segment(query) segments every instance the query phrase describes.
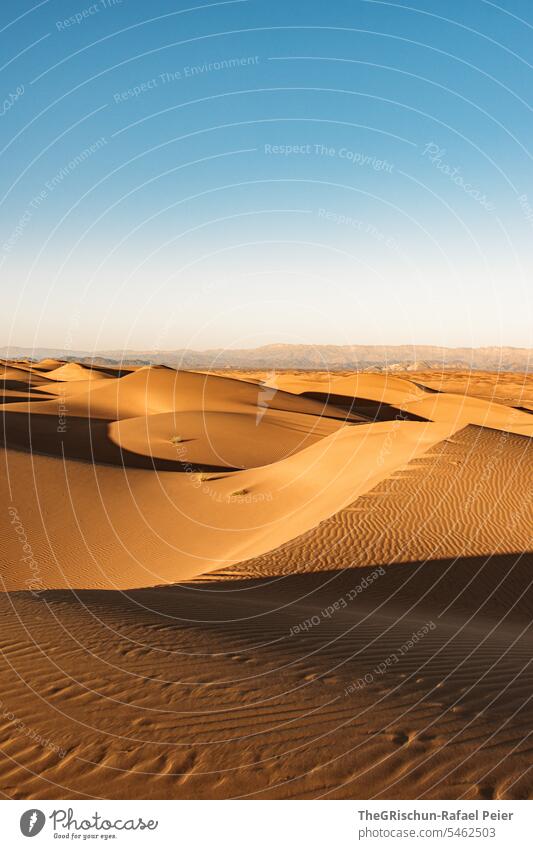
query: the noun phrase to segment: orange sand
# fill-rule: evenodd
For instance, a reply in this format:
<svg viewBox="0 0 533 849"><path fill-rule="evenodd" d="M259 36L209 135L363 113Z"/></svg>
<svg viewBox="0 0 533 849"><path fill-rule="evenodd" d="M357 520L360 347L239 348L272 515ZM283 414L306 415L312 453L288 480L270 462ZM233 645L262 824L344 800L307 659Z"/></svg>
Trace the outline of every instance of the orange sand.
<svg viewBox="0 0 533 849"><path fill-rule="evenodd" d="M4 795L16 798L317 798L532 798L533 784L530 771L531 687L531 386L526 375L411 373L403 375L302 372L213 374L178 372L162 367L94 368L49 359L38 364L1 361L3 415L0 531L3 583L0 670L0 785Z"/></svg>

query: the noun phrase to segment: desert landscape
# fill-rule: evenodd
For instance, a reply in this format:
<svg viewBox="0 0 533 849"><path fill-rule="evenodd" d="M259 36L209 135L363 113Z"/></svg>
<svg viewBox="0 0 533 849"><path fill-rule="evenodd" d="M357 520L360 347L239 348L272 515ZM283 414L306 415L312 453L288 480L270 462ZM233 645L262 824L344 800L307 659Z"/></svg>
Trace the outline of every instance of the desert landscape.
<svg viewBox="0 0 533 849"><path fill-rule="evenodd" d="M533 380L526 372L423 368L392 371L227 369L190 371L155 365L20 359L2 359L2 454L0 530L2 565L0 684L0 790L5 798L506 799L532 798L532 491Z"/></svg>

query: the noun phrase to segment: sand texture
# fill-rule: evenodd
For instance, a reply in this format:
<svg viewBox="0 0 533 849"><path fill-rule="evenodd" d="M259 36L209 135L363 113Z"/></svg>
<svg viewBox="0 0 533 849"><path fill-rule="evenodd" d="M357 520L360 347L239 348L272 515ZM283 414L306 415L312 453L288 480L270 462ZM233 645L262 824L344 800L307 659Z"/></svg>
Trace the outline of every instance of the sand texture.
<svg viewBox="0 0 533 849"><path fill-rule="evenodd" d="M532 487L533 390L528 375L481 372L337 373L309 372L178 372L162 366L96 367L51 359L0 362L2 422L0 541L2 577L0 655L0 790L11 798L533 798L531 763L533 610Z"/></svg>

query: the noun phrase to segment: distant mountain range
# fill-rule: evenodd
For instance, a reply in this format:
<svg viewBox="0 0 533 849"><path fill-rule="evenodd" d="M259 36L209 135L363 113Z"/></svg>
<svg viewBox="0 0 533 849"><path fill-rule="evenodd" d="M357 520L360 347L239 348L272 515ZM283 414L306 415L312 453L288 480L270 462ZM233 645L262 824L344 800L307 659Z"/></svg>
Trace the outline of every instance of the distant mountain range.
<svg viewBox="0 0 533 849"><path fill-rule="evenodd" d="M223 369L227 368L258 369L359 370L365 369L394 371L444 368L528 372L533 360L533 349L509 347L450 348L422 345L381 346L361 345L336 346L332 345L308 345L272 344L250 349L214 349L199 351L184 349L165 351L131 350L124 351L106 350L95 352L66 350L59 348L41 348L5 347L0 350L0 356L4 358L25 358L42 359L47 357L88 362L146 364L157 364L192 369Z"/></svg>

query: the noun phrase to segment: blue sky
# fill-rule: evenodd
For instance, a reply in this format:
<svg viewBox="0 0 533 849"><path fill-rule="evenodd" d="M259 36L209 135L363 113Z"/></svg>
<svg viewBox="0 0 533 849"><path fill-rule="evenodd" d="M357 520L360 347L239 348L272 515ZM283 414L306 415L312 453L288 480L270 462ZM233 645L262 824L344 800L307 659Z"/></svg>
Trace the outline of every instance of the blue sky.
<svg viewBox="0 0 533 849"><path fill-rule="evenodd" d="M533 14L530 2L416 2L410 6L395 2L290 3L265 0L203 4L99 0L95 2L19 2L0 9L2 104L0 119L0 257L3 285L2 344L92 349L246 347L273 342L353 344L531 345L531 273L533 222L532 150Z"/></svg>

